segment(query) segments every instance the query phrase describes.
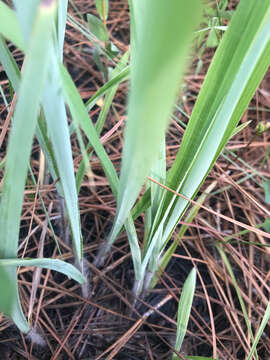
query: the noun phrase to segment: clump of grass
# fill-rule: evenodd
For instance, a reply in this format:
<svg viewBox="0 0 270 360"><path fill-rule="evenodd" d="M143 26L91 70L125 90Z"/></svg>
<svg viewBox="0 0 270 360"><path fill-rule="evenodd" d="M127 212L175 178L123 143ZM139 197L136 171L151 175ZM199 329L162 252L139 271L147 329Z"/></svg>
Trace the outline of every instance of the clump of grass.
<svg viewBox="0 0 270 360"><path fill-rule="evenodd" d="M35 266L57 270L82 283L84 279L79 271L71 265L56 259L18 259L17 255L20 219L23 199L24 189L32 143L36 127L41 146L51 168L51 173L56 179L59 175L61 180L58 186L58 191L65 197L66 205L73 236L75 253L80 262L82 257L79 217L77 198L67 119L63 98L55 81L58 77L58 57L63 45L63 36L65 29L65 19L66 7L61 4L58 9L56 1L33 1L27 8L19 1L14 1L16 12L0 2L1 23L0 32L19 48L25 52L25 60L21 78L17 67L5 43L1 39L1 61L12 83L13 87L18 93L18 98L13 119L5 167L5 173L2 188L0 212L0 224L1 228L0 245L1 263L6 273L1 280L2 285L6 276L10 276L13 295L10 299L11 305L9 309L4 308L0 309L11 317L21 331L26 332L30 329L22 310L18 293L17 266ZM61 28L56 29L56 18ZM37 119L40 112L40 118L37 124ZM42 102L42 110L39 109Z"/></svg>
<svg viewBox="0 0 270 360"><path fill-rule="evenodd" d="M19 298L16 270L17 266L37 266L57 270L80 282L84 281L81 272L71 265L57 259L17 259L19 228L24 189L33 138L37 137L58 192L65 200L65 206L72 237L72 242L78 265L81 271L83 255L77 195L86 172L91 179L88 150L92 147L98 156L117 202L117 210L114 224L105 246L101 248L95 264L101 266L116 238L124 228L127 232L135 273L134 292L137 297L156 285L159 266L165 269L177 246L176 241L168 247L171 236L190 203L194 204L185 221L190 223L217 182L212 183L196 202L192 201L229 138L246 125L236 128L241 117L270 63L270 5L268 0L241 0L227 29L220 29L213 25L211 38L216 30L226 31L222 38L210 67L189 121L177 156L170 170L166 171L165 135L173 105L179 91L179 82L185 71L193 33L200 21L202 5L200 0L193 0L185 3L174 0L166 3L162 0L129 0L131 19L131 62L128 66L128 52L121 57L119 51L110 43L106 23L109 1L95 1L100 18L88 16L89 29L69 17L72 24L96 43L94 57L106 83L84 104L72 79L62 62L63 43L67 13L67 1L32 1L27 9L20 0L15 0L15 11L0 2L0 33L25 53L25 63L21 73L4 41L0 38L0 59L18 98L12 124L7 157L4 163L5 173L2 189L0 212L1 235L0 240L0 285L8 281L9 287L0 309L10 316L23 333L29 331L29 326L22 311ZM99 137L118 84L130 77L131 82L120 179ZM82 154L82 159L75 179L69 136L74 133L77 137ZM88 111L105 95L102 111L95 127L89 118ZM145 211L145 229L142 244L138 238L133 220ZM253 342L250 357L256 354L256 346L268 316L269 308L256 337L252 332L246 315L245 320ZM178 331L182 334L178 337L176 352L180 349L189 316L189 310L184 321L179 321ZM190 288L184 287L182 296L193 297L195 286L194 270L190 278L193 284ZM119 62L112 73L102 61L104 57L114 63ZM65 104L71 112L72 124L68 125ZM144 184L147 188L139 202L134 206ZM225 17L226 0L219 9ZM188 227L184 225L179 232L182 237ZM251 232L253 227L237 222ZM263 236L270 238L263 230L256 230ZM180 299L179 318L181 320L182 303ZM85 148L82 130L88 142ZM239 295L243 312L245 308ZM23 144L18 151L18 142Z"/></svg>
<svg viewBox="0 0 270 360"><path fill-rule="evenodd" d="M135 293L139 294L143 289L148 289L155 273L162 259L163 252L178 222L189 204L189 200L194 198L207 175L229 138L235 133L235 128L269 65L268 56L270 50L269 41L269 5L267 1L259 2L251 1L240 1L229 26L218 48L206 77L184 135L181 146L171 169L166 173L166 163L164 147L165 131L178 83L175 77L180 68L178 61L174 64L172 59L177 59L174 55L180 36L176 29L167 28L168 19L172 19L172 9L167 9L168 14L156 4L130 3L132 40L131 45L131 86L121 172L117 198L118 208L113 227L106 246L99 255L102 259L123 227L148 174L149 179L146 192L141 203L147 203L144 241L140 249L134 232L128 233L136 277ZM151 15L152 10L162 11L163 15L160 23L156 20L146 22L150 18L159 19ZM198 9L198 3L190 3L190 10L182 9L182 14L189 10L194 14ZM173 49L166 48L162 42L167 36L167 41L174 44ZM151 39L157 39L156 43L143 34L151 34ZM169 88L173 90L170 94L163 90ZM239 42L239 33L245 34ZM172 3L172 8L177 10L177 5ZM173 41L172 33L176 36ZM180 48L181 55L184 49Z"/></svg>

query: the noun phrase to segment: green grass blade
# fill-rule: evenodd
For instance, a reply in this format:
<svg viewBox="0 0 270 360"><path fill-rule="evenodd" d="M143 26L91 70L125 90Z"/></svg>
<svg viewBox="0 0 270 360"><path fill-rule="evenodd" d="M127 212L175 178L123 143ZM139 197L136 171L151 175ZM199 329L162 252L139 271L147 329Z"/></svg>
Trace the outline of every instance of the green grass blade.
<svg viewBox="0 0 270 360"><path fill-rule="evenodd" d="M60 196L64 196L63 191L61 185L57 180L59 177L59 172L57 167L55 158L51 143L47 135L47 130L44 117L42 110L38 119L38 125L36 129L36 136L43 152L46 158L47 165L50 173L53 179L56 183L56 187L58 192ZM13 89L17 92L19 88L20 78L21 80L21 74L17 65L4 40L0 36L0 60L7 75L7 76L11 82Z"/></svg>
<svg viewBox="0 0 270 360"><path fill-rule="evenodd" d="M67 14L68 0L62 0L58 2L58 11L57 24L58 52L60 54L58 54L61 61L63 60L63 53L64 41L66 26Z"/></svg>
<svg viewBox="0 0 270 360"><path fill-rule="evenodd" d="M185 356L185 359L188 360L216 360L220 359L218 357L214 359L215 358L210 357L196 356Z"/></svg>
<svg viewBox="0 0 270 360"><path fill-rule="evenodd" d="M50 69L48 79L46 85L46 90L44 94L42 104L45 116L49 138L51 140L54 154L58 169L67 211L69 221L73 240L73 247L78 260L80 263L82 256L82 247L79 212L75 179L74 172L72 155L67 117L66 112L63 94L59 89L59 83L61 83L57 58L52 48L49 61Z"/></svg>
<svg viewBox="0 0 270 360"><path fill-rule="evenodd" d="M252 122L251 119L250 121L246 121L246 122L238 126L235 129L234 128L232 133L231 136L232 137L239 133L240 132Z"/></svg>
<svg viewBox="0 0 270 360"><path fill-rule="evenodd" d="M86 107L89 112L92 108L101 97L108 91L113 87L128 79L130 75L130 67L128 66L122 70L118 75L116 75L110 80L101 87L98 90L86 103Z"/></svg>
<svg viewBox="0 0 270 360"><path fill-rule="evenodd" d="M23 37L25 43L27 47L28 47L31 34L33 26L36 16L38 8L38 5L42 2L39 0L28 0L27 6L25 6L25 3L19 0L13 0L14 5L17 19L18 19L20 26L20 31Z"/></svg>
<svg viewBox="0 0 270 360"><path fill-rule="evenodd" d="M3 68L4 68L9 80L10 80L14 90L17 91L18 89L19 82L20 78L20 72L18 67L13 57L8 48L4 39L0 35L0 61L2 64Z"/></svg>
<svg viewBox="0 0 270 360"><path fill-rule="evenodd" d="M177 332L175 349L179 353L185 336L190 315L193 300L195 291L196 283L196 270L197 269L193 268L187 278L184 284L181 295L178 308L177 328ZM174 352L172 360L180 359Z"/></svg>
<svg viewBox="0 0 270 360"><path fill-rule="evenodd" d="M269 65L270 61L270 5L268 0L258 2L254 0L245 0L240 3L229 27L221 42L207 75L194 109L174 164L168 175L167 185L191 198L194 197L204 179L233 131ZM179 198L174 206L173 212L171 213L164 231L164 238L168 238L189 202ZM168 193L164 206L163 215L166 210L172 196ZM239 34L241 34L241 40L239 42ZM178 185L181 178L181 186Z"/></svg>
<svg viewBox="0 0 270 360"><path fill-rule="evenodd" d="M1 258L11 258L17 256L17 251L20 219L26 175L37 118L39 105L43 90L48 69L48 56L50 47L52 44L52 36L54 15L56 10L55 1L49 6L41 4L35 20L31 37L26 55L27 59L19 91L17 105L15 110L12 129L10 134L5 173L2 188L0 211L0 226L1 230L0 239L0 254ZM29 329L21 308L18 294L16 269L10 271L14 288L14 292L17 293L16 300L11 316L19 328L25 332ZM18 144L24 145L18 148ZM13 183L16 178L16 184Z"/></svg>
<svg viewBox="0 0 270 360"><path fill-rule="evenodd" d="M118 88L119 83L117 82L116 84L107 89L104 101L101 112L100 113L96 123L96 130L98 135L100 135L113 100L116 92ZM127 64L129 54L128 50L123 56L112 73L112 79L113 79L123 71ZM77 192L80 189L84 174L85 174L85 165L84 161L82 161L79 167L78 171L76 175L76 182ZM91 158L92 152L89 156L89 163ZM87 149L89 149L91 145L92 144L89 144Z"/></svg>
<svg viewBox="0 0 270 360"><path fill-rule="evenodd" d="M174 0L167 2L160 0L142 1L131 2L131 13L132 27L131 31L134 41L133 52L131 56L131 86L128 110L128 118L125 135L118 201L118 207L114 225L110 237L111 244L119 232L138 195L151 167L158 156L160 145L166 129L178 88L180 78L185 68L192 31L199 22L200 8L200 1L195 0L185 3Z"/></svg>
<svg viewBox="0 0 270 360"><path fill-rule="evenodd" d="M71 113L74 122L76 122L76 126L81 127L95 151L101 162L103 169L108 180L113 194L117 197L119 182L115 169L111 161L99 139L96 129L89 117L87 110L76 87L66 69L60 63L59 66L62 84L66 101ZM128 218L125 224L129 240L131 244L131 250L134 254L133 259L136 280L141 280L142 277L141 272L141 261L139 244L133 222L131 217ZM107 243L99 260L102 262L104 255L107 251Z"/></svg>
<svg viewBox="0 0 270 360"><path fill-rule="evenodd" d="M42 258L33 259L27 258L22 259L0 259L0 265L4 267L5 269L9 267L16 267L21 266L45 268L59 272L65 275L82 284L86 281L81 272L72 265L64 261L58 259Z"/></svg>
<svg viewBox="0 0 270 360"><path fill-rule="evenodd" d="M7 39L12 42L15 46L22 50L25 50L25 46L23 37L22 36L20 26L17 18L14 11L1 1L0 2L0 34L1 34Z"/></svg>
<svg viewBox="0 0 270 360"><path fill-rule="evenodd" d="M239 287L235 276L228 258L224 251L221 247L220 245L216 244L216 247L229 273L236 291L237 297L241 307L242 312L248 331L249 334L253 342L254 338L250 322L245 304L243 299L241 295L241 292ZM258 358L258 356L256 353L256 358Z"/></svg>
<svg viewBox="0 0 270 360"><path fill-rule="evenodd" d="M101 143L96 131L95 127L89 117L88 113L84 104L76 87L67 71L64 66L60 65L60 74L66 102L69 107L73 120L77 125L75 126L80 126L88 138L101 162L105 173L108 180L113 193L116 196L118 188L118 178L114 167L109 157L105 151L103 146Z"/></svg>
<svg viewBox="0 0 270 360"><path fill-rule="evenodd" d="M0 310L6 314L10 314L12 312L12 308L14 305L14 300L16 295L14 291L14 287L12 285L12 279L4 266L0 265L0 294L1 292L0 301Z"/></svg>
<svg viewBox="0 0 270 360"><path fill-rule="evenodd" d="M270 318L270 302L269 302L266 309L264 316L261 323L254 340L252 347L248 356L247 360L251 360L254 353L255 353L256 349L256 348L266 326L267 325Z"/></svg>
<svg viewBox="0 0 270 360"><path fill-rule="evenodd" d="M161 272L165 270L168 264L176 250L177 246L178 247L181 240L185 234L189 227L188 225L182 225L178 235L177 237L165 252L160 261L160 266L161 270L159 270L160 275L162 273ZM216 181L213 181L207 188L199 197L196 201L197 203L196 205L192 206L192 207L188 213L184 220L184 222L188 224L192 223L195 217L200 209L200 205L203 204L206 199L215 187L217 183ZM158 281L158 277L156 275L152 280L151 284L151 288L155 287ZM162 249L166 246L167 243L163 244L162 243L162 248L159 248L159 252L161 253ZM152 268L152 272L154 272L155 268Z"/></svg>

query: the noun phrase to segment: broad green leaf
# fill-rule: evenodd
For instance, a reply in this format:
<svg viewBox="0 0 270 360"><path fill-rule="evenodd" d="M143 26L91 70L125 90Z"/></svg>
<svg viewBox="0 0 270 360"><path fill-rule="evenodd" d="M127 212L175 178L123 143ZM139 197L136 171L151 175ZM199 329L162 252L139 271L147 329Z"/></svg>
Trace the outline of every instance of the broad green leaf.
<svg viewBox="0 0 270 360"><path fill-rule="evenodd" d="M109 0L95 0L97 10L99 15L101 19L106 20L108 16L109 6Z"/></svg>
<svg viewBox="0 0 270 360"><path fill-rule="evenodd" d="M183 3L176 0L165 2L161 0L151 0L147 1L130 1L131 19L131 31L133 42L131 49L131 85L128 109L128 119L124 136L123 156L118 197L118 208L113 228L108 242L112 243L119 232L139 193L154 162L157 158L161 142L167 126L170 114L178 89L180 78L184 71L192 32L199 22L201 6L200 1L195 0Z"/></svg>
<svg viewBox="0 0 270 360"><path fill-rule="evenodd" d="M181 348L186 332L190 315L196 284L196 270L197 269L193 268L187 278L184 284L181 295L178 307L177 328L177 332L175 350L179 353ZM173 360L179 359L179 357L174 353L172 357Z"/></svg>
<svg viewBox="0 0 270 360"><path fill-rule="evenodd" d="M48 69L48 56L52 41L54 18L56 6L54 1L49 6L41 4L38 9L36 18L34 22L30 40L26 55L26 63L18 94L18 100L14 115L12 129L10 133L6 165L2 188L0 211L0 258L13 258L17 256L17 251L20 220L27 169L28 165L38 112L39 105L43 90ZM9 273L12 279L13 288L16 295L15 304L12 310L11 316L18 327L25 333L29 329L21 308L18 292L16 269L10 269ZM14 186L14 179L16 179L16 186ZM18 147L18 144L23 144L23 146Z"/></svg>
<svg viewBox="0 0 270 360"><path fill-rule="evenodd" d="M91 14L87 14L87 18L90 31L101 41L105 42L108 41L109 38L107 30L101 20L95 16Z"/></svg>

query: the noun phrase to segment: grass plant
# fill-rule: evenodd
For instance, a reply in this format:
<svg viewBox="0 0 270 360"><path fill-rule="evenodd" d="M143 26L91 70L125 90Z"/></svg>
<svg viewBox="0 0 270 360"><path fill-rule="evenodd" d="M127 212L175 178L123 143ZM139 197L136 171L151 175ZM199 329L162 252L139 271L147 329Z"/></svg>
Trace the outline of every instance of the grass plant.
<svg viewBox="0 0 270 360"><path fill-rule="evenodd" d="M135 271L136 280L135 293L140 293L143 288L148 288L159 265L159 260L178 222L183 215L189 203L188 199L194 198L208 173L228 140L232 135L240 119L269 65L270 40L269 35L270 18L268 1L257 2L252 1L240 1L228 28L218 48L210 67L191 116L179 151L171 169L165 174L166 161L163 148L166 125L173 103L171 99L164 111L155 102L165 104L164 89L175 87L175 75L169 57L156 56L155 51L164 51L163 47L152 42L154 50L149 49L149 39L141 34L149 33L160 39L164 34L164 27L144 22L140 14L140 2L130 5L132 25L131 59L134 54L134 63L131 67L135 73L131 77L131 88L129 100L128 125L126 130L118 198L118 208L113 227L106 248L101 250L101 259L108 250L120 231L142 187L147 175L155 174L149 184L150 190L146 196L150 196L150 210L146 211L145 235L140 258L136 245L130 243L131 247L133 261L142 264L134 268L139 268L139 273ZM158 184L164 184L187 198L182 198L171 192L161 190ZM155 85L155 90L145 94L148 89L147 84L154 84L153 77L160 82ZM147 18L151 17L152 5L145 9L141 5ZM171 34L177 31L168 29L167 39L171 38ZM162 83L164 67L167 84ZM156 59L161 62L154 67L152 59ZM175 65L175 71L179 71L179 60ZM159 126L157 118L162 118L163 124ZM167 98L174 99L173 93ZM194 4L197 10L199 4ZM161 32L157 36L158 28ZM150 72L154 69L154 75Z"/></svg>
<svg viewBox="0 0 270 360"><path fill-rule="evenodd" d="M95 265L102 267L114 241L124 229L127 233L134 269L134 294L138 297L157 285L158 277L168 264L178 245L178 240L170 242L177 225L184 215L189 205L193 204L177 237L182 238L209 194L218 184L214 181L193 201L212 167L229 139L250 123L237 125L270 64L270 0L240 0L234 14L226 12L227 0L218 4L218 16L232 19L226 28L215 22L211 23L207 46L218 46L188 123L178 153L169 171L166 156L166 132L180 89L180 81L186 71L195 31L201 20L202 4L200 0L181 1L177 0L129 0L131 40L130 50L122 54L110 41L107 23L110 1L95 0L98 16L88 15L88 28L67 14L68 0L30 0L27 7L19 0L13 0L13 10L0 0L0 60L10 82L15 110L9 109L12 126L9 138L7 155L0 165L5 169L1 192L0 215L0 287L8 284L5 294L0 301L0 310L12 319L22 332L27 333L33 325L26 320L20 302L16 269L21 266L40 267L58 271L79 282L84 283L83 253L78 196L85 174L91 179L90 161L94 151L98 157L117 203L116 215L109 237L99 250ZM18 243L24 191L28 175L31 150L34 138L38 141L58 193L64 200L77 267L59 259L45 258L18 258ZM67 19L89 40L94 43L94 60L103 75L104 85L84 103L74 81L63 64L63 46ZM100 139L106 118L119 84L130 78L130 88L120 178ZM240 304L246 327L252 343L247 359L258 358L256 347L269 318L269 304L257 333L253 333L248 313L231 265L220 243L217 248L231 278ZM183 287L179 305L177 339L175 349L179 353L185 335L195 289L196 273L194 268ZM76 175L74 169L70 137L75 134L82 155ZM24 65L19 69L6 41L10 42L24 53ZM102 99L103 106L95 126L89 116L89 111ZM139 238L133 221L144 213L144 239ZM267 238L270 236L266 231L256 229L264 224L253 227L235 220L236 224ZM268 181L264 178L265 196L269 203ZM258 206L267 218L270 212L263 206ZM202 357L191 356L187 359L207 359ZM108 62L114 65L114 69L109 69ZM68 122L67 108L72 122ZM233 237L228 236L224 241L230 241ZM144 186L145 191L138 200Z"/></svg>

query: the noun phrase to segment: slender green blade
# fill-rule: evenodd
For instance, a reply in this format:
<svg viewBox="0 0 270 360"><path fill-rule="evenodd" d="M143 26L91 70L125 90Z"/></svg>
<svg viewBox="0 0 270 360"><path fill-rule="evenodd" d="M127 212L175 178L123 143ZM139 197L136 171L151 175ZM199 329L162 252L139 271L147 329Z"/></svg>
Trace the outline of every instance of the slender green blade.
<svg viewBox="0 0 270 360"><path fill-rule="evenodd" d="M73 240L73 247L78 261L81 261L82 255L82 245L80 227L80 222L78 200L75 180L73 163L68 124L64 100L63 94L59 85L61 83L58 62L55 53L52 48L49 60L50 67L49 74L47 81L42 103L47 125L48 136L52 143L53 150L58 169L64 197Z"/></svg>
<svg viewBox="0 0 270 360"><path fill-rule="evenodd" d="M116 195L118 187L118 178L114 167L109 157L105 151L103 146L101 143L96 130L92 122L89 118L89 116L85 106L76 87L67 71L64 66L60 65L60 73L62 85L64 90L64 94L66 102L69 107L73 119L77 126L81 127L88 138L89 142L91 143L99 158L102 164L104 171L109 182L113 193Z"/></svg>
<svg viewBox="0 0 270 360"><path fill-rule="evenodd" d="M4 266L0 265L0 307L1 311L5 313L6 314L10 314L14 305L14 301L15 297L14 287L12 285L12 279L9 274L6 270Z"/></svg>
<svg viewBox="0 0 270 360"><path fill-rule="evenodd" d="M37 0L28 0L27 6L25 6L25 3L19 0L13 0L14 5L18 21L20 25L20 32L22 35L25 43L28 48L29 44L29 43L31 35L34 22L36 18L38 7L38 5L43 1ZM46 6L45 2L44 0L44 5Z"/></svg>
<svg viewBox="0 0 270 360"><path fill-rule="evenodd" d="M62 0L58 2L58 8L57 27L57 33L58 43L59 57L62 62L63 58L63 52L65 33L66 26L67 14L68 0Z"/></svg>
<svg viewBox="0 0 270 360"><path fill-rule="evenodd" d="M87 14L87 18L90 31L92 32L94 36L96 36L99 40L104 42L109 40L109 36L106 28L104 24L99 18L94 15L90 14Z"/></svg>
<svg viewBox="0 0 270 360"><path fill-rule="evenodd" d="M21 266L45 268L59 272L65 275L82 284L86 281L81 272L72 265L64 261L58 259L44 258L31 259L29 258L25 258L23 259L0 259L0 265L6 269L9 267L16 267Z"/></svg>
<svg viewBox="0 0 270 360"><path fill-rule="evenodd" d="M117 81L116 84L107 89L104 101L101 112L100 113L96 123L96 129L98 136L101 133L110 108L119 84ZM112 78L113 79L121 73L126 67L128 61L129 51L127 51L120 60L116 67L113 71L111 76ZM76 176L76 183L77 191L79 191L85 172L85 162L82 160L77 173ZM89 157L89 163L91 158L92 153L92 151ZM88 149L89 149L91 145L89 142Z"/></svg>
<svg viewBox="0 0 270 360"><path fill-rule="evenodd" d="M26 62L24 72L20 86L17 105L15 110L12 129L10 134L5 172L2 189L0 211L0 226L1 230L0 239L0 254L1 258L12 258L17 256L17 250L20 220L27 169L37 118L39 105L43 90L48 69L48 56L50 48L52 44L52 37L54 21L54 16L56 8L55 2L52 2L49 6L41 4L38 10L37 16L34 22L30 41L26 54ZM18 292L16 269L11 269L10 274L15 293L17 293L16 302L13 308L11 316L18 327L25 332L29 329L21 308ZM23 144L23 146L18 146L18 144ZM13 182L16 178L16 184Z"/></svg>
<svg viewBox="0 0 270 360"><path fill-rule="evenodd" d="M20 76L20 72L18 67L13 57L8 48L4 39L0 35L0 61L11 83L14 90L17 91L18 89L19 82Z"/></svg>
<svg viewBox="0 0 270 360"><path fill-rule="evenodd" d="M24 41L21 32L20 26L17 18L14 11L1 1L0 2L0 32L3 36L9 40L20 49L23 50L25 49Z"/></svg>
<svg viewBox="0 0 270 360"><path fill-rule="evenodd" d="M254 338L250 321L247 310L245 304L245 303L241 294L241 291L238 284L232 268L228 258L221 246L217 244L216 247L219 252L223 262L225 265L229 273L236 291L237 297L241 307L242 312L248 331L249 334L252 340L254 342ZM257 354L256 353L256 358L258 358Z"/></svg>
<svg viewBox="0 0 270 360"><path fill-rule="evenodd" d="M99 15L101 19L106 20L108 16L109 6L109 0L95 0L97 10Z"/></svg>
<svg viewBox="0 0 270 360"><path fill-rule="evenodd" d="M218 357L214 359L215 358L210 357L196 356L185 356L185 359L188 360L216 360L220 359Z"/></svg>
<svg viewBox="0 0 270 360"><path fill-rule="evenodd" d="M60 196L63 196L63 191L60 182L56 180L59 178L59 172L57 167L54 153L52 147L51 143L47 135L47 130L42 110L38 120L38 125L36 129L36 136L43 152L46 158L47 165L50 173L53 179L56 183L56 187L58 192ZM0 36L0 60L6 73L8 77L11 82L13 89L17 92L19 88L20 78L21 80L21 74L17 65L4 40Z"/></svg>
<svg viewBox="0 0 270 360"><path fill-rule="evenodd" d="M130 74L130 68L131 67L127 66L117 75L116 75L110 80L97 90L97 91L86 103L86 107L89 112L91 109L102 96L112 88L122 82L128 79L128 78Z"/></svg>
<svg viewBox="0 0 270 360"><path fill-rule="evenodd" d="M139 193L152 165L157 158L161 142L165 133L171 111L177 92L180 78L185 68L192 31L199 22L201 5L199 0L193 0L185 3L174 0L167 2L160 0L138 0L130 3L132 27L131 31L133 40L131 58L131 85L128 109L128 119L124 137L123 156L118 197L118 208L113 229L110 236L110 242L113 242L119 232Z"/></svg>
<svg viewBox="0 0 270 360"><path fill-rule="evenodd" d="M252 355L253 356L259 341L268 322L270 318L270 302L269 302L266 309L265 313L259 328L256 335L251 349L247 359L248 360L252 359Z"/></svg>
<svg viewBox="0 0 270 360"><path fill-rule="evenodd" d="M83 103L79 93L65 67L59 64L60 74L66 102L69 108L76 127L81 127L88 138L101 162L103 168L106 176L110 184L111 189L116 198L119 182L115 169L98 136L97 131L89 117L86 107ZM133 254L133 260L135 272L135 276L137 280L141 280L142 276L141 269L141 260L139 243L137 237L132 218L128 216L125 226L127 230L129 241L131 245L131 250ZM102 262L109 246L106 243L99 260Z"/></svg>
<svg viewBox="0 0 270 360"><path fill-rule="evenodd" d="M168 248L162 256L159 263L157 258L156 263L156 267L157 267L158 262L160 265L161 270L159 271L160 275L162 270L164 272L175 251L189 227L189 225L182 225L177 237ZM186 216L184 222L188 224L192 223L195 217L200 209L200 205L203 204L206 199L215 187L217 183L215 180L207 188L200 196L196 201L197 204L192 206L192 207ZM158 281L158 277L156 275L152 281L150 287L153 288L155 287ZM167 241L165 244L163 243L161 248L158 249L160 254L167 244ZM154 272L156 268L155 268L151 268L152 272Z"/></svg>
<svg viewBox="0 0 270 360"><path fill-rule="evenodd" d="M202 183L234 129L267 69L270 63L270 4L268 0L263 0L259 2L255 0L245 0L240 3L229 27L224 36L211 65L195 106L176 159L173 166L168 175L167 185L190 198L194 197ZM169 237L188 204L185 200L178 198L175 203L172 211L168 217L167 223L164 233L164 239ZM163 207L162 218L173 196L168 193ZM238 40L241 33L241 41Z"/></svg>
<svg viewBox="0 0 270 360"><path fill-rule="evenodd" d="M176 351L179 352L181 348L186 332L189 319L195 290L196 284L196 270L197 269L193 268L187 278L184 284L181 295L178 308L177 330L177 334L175 348ZM175 360L180 358L175 354L173 354L172 359Z"/></svg>

